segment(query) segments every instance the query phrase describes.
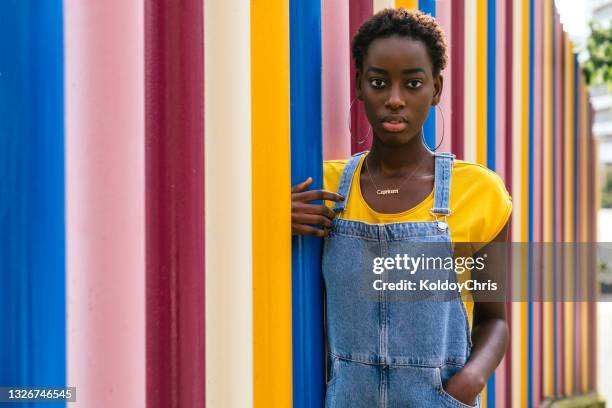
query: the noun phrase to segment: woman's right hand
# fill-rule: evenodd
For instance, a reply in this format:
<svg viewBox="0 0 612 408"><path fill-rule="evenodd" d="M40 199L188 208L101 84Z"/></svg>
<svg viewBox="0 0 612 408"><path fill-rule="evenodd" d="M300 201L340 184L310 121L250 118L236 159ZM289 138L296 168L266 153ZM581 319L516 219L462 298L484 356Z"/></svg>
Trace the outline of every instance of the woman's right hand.
<svg viewBox="0 0 612 408"><path fill-rule="evenodd" d="M324 204L309 204L308 201L319 200L326 200L338 202L343 201L345 198L338 194L324 190L315 190L305 191L312 183L312 178L310 177L304 181L292 187L291 191L292 205L291 209L292 221L292 235L311 235L321 237L327 236L332 225L332 221L335 216L335 212ZM314 225L323 227L323 229L315 227Z"/></svg>

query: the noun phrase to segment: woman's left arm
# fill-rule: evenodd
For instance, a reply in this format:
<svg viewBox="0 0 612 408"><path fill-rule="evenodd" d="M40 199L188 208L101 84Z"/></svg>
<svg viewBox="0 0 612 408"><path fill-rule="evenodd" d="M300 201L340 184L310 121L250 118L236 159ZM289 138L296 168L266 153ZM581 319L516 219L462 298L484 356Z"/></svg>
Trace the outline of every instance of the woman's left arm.
<svg viewBox="0 0 612 408"><path fill-rule="evenodd" d="M473 314L472 341L473 345L471 355L464 367L444 385L444 389L455 398L469 405L474 405L476 396L483 390L487 380L502 360L507 348L509 333L505 313L505 303L497 301L479 301L475 299ZM505 246L498 243L508 243L508 223L492 242L498 244L496 248L489 251L486 245L478 254L493 252L500 253L500 248L505 254ZM498 276L497 283L503 287L503 282L499 282L499 276L506 276L498 271L491 271ZM499 260L501 268L505 268L505 257Z"/></svg>

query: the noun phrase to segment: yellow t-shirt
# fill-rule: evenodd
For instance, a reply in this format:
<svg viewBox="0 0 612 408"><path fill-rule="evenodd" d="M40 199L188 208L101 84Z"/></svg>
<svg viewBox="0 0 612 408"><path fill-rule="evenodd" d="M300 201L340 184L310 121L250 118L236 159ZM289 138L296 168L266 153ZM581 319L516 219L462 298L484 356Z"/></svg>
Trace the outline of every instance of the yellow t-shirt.
<svg viewBox="0 0 612 408"><path fill-rule="evenodd" d="M474 245L471 251L477 251L484 244L492 241L504 227L512 213L512 200L501 178L494 172L479 164L455 159L452 172L449 207L452 213L446 218L452 242L468 242L481 245ZM360 185L360 177L364 154L355 172L349 195L349 202L341 218L375 224L385 223L431 221L436 220L430 213L434 203L434 192L432 191L423 201L412 208L400 213L386 214L378 212L369 207L362 195ZM323 189L337 193L341 176L347 160L324 161L323 172L324 177ZM465 303L471 325L473 304L467 295ZM334 202L326 201L326 205L333 208ZM461 280L469 278L469 274L463 274Z"/></svg>
<svg viewBox="0 0 612 408"><path fill-rule="evenodd" d="M512 209L512 200L501 178L494 172L479 164L459 160L455 160L452 173L450 193L450 207L452 214L447 219L452 241L457 242L487 243L493 240L504 227L510 216ZM349 195L349 204L343 213L342 218L376 224L383 223L429 221L436 219L430 214L434 201L433 189L423 201L412 208L400 213L384 214L371 209L362 196L360 185L360 176L363 157L355 172ZM323 189L337 193L341 175L348 160L324 161L324 174ZM326 201L327 206L333 207L334 202Z"/></svg>

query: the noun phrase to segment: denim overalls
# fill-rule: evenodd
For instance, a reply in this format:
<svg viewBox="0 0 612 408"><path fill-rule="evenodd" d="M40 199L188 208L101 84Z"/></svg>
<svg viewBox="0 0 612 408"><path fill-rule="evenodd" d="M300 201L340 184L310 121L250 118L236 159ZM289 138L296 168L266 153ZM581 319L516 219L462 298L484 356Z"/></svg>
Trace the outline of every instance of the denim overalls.
<svg viewBox="0 0 612 408"><path fill-rule="evenodd" d="M336 203L334 209L338 213L329 236L325 239L323 254L323 274L326 291L326 309L329 373L325 403L326 408L471 407L458 401L444 391L442 384L459 370L467 361L471 348L470 330L465 306L457 293L423 289L413 293L373 289L373 280L389 281L403 279L417 281L424 279L457 281L454 271L429 270L411 275L403 271L385 272L378 275L372 272L374 259L378 257L415 256L452 257L452 244L446 217L450 215L449 198L454 155L446 153L435 153L434 207L431 211L433 221L372 224L341 218L343 210L351 203L349 195L354 173L364 156L362 152L349 159L341 177L338 193L346 197L345 201ZM480 407L479 395L475 406Z"/></svg>

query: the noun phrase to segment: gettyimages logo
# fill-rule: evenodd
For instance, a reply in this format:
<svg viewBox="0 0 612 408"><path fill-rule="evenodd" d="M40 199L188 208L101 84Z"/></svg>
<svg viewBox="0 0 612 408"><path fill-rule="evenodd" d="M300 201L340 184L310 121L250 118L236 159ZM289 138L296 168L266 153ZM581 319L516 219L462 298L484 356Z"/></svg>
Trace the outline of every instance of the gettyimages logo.
<svg viewBox="0 0 612 408"><path fill-rule="evenodd" d="M480 271L485 268L485 261L488 255L486 253L481 256L475 257L432 257L422 254L417 257L413 257L406 254L402 255L398 254L393 257L376 257L373 261L373 274L381 274L386 271L391 270L403 270L411 274L414 274L420 271L435 270L453 270L457 274L461 274L468 270L475 270Z"/></svg>
<svg viewBox="0 0 612 408"><path fill-rule="evenodd" d="M466 300L502 302L579 302L604 301L610 298L600 298L601 286L612 279L606 280L603 266L612 263L612 243L454 243L451 250L447 244L439 243L415 244L414 250L406 245L398 246L402 250L394 253L393 246L371 245L366 256L370 256L369 266L361 270L358 287L365 299L395 301L427 299L434 300L447 300L459 296Z"/></svg>

